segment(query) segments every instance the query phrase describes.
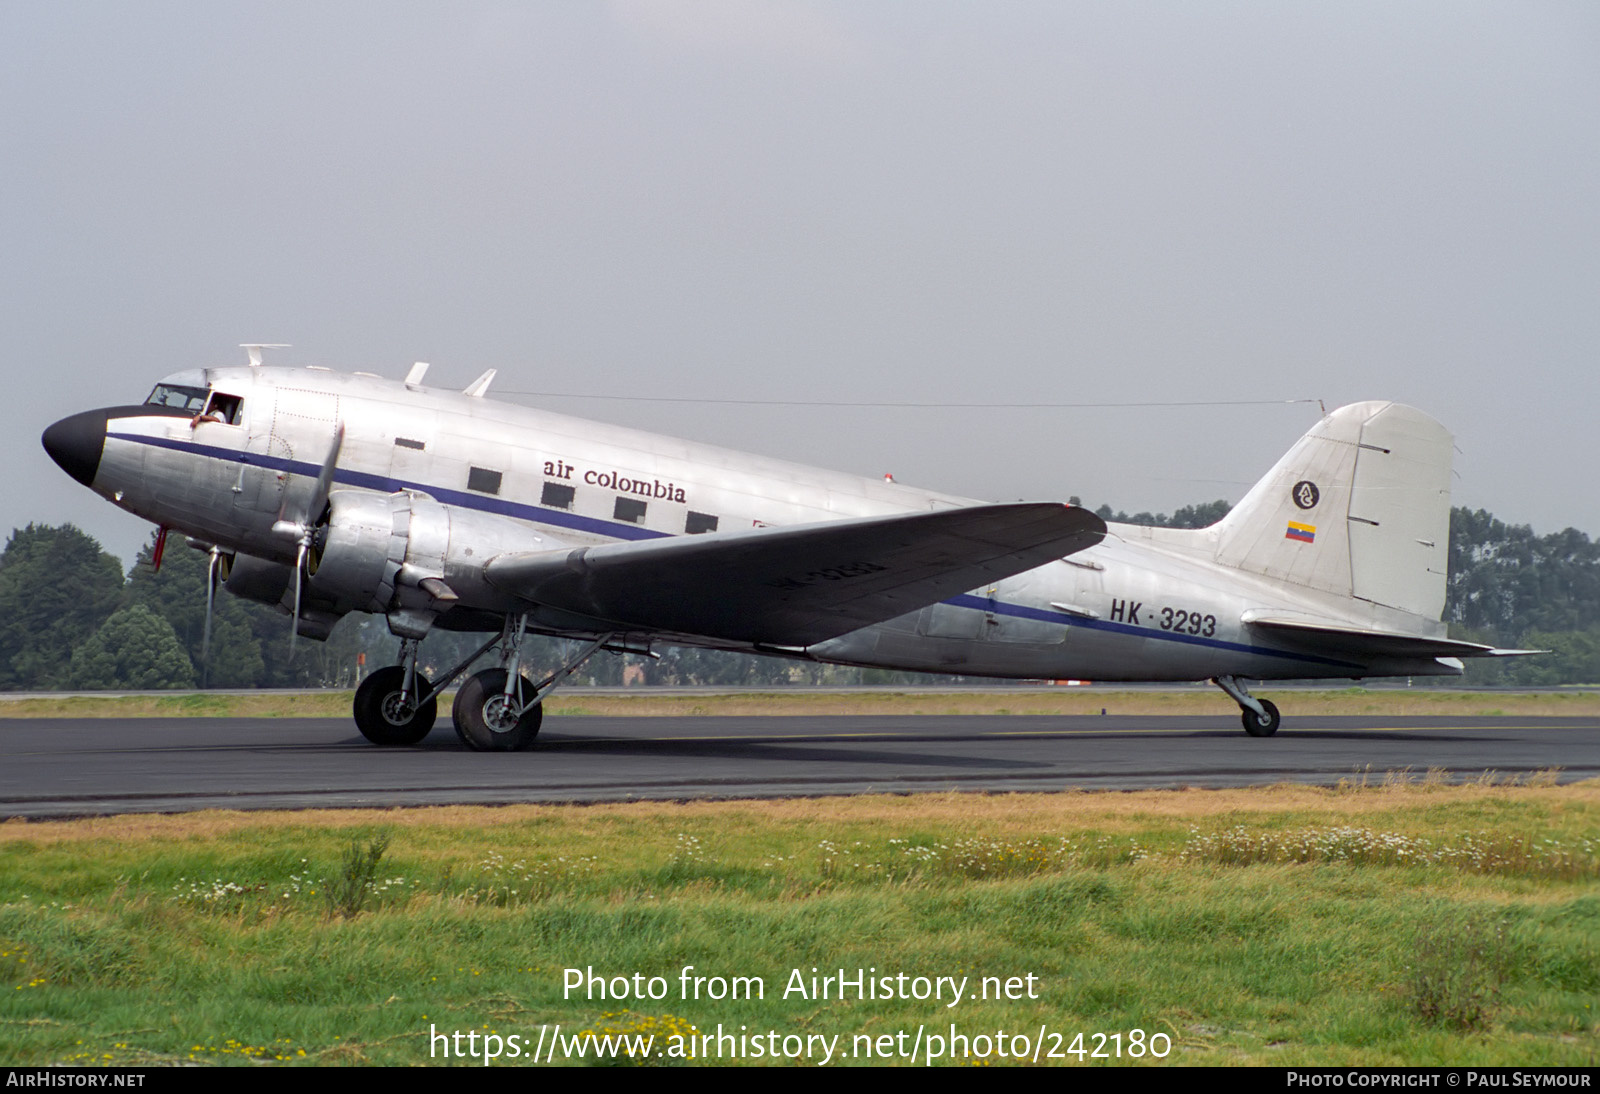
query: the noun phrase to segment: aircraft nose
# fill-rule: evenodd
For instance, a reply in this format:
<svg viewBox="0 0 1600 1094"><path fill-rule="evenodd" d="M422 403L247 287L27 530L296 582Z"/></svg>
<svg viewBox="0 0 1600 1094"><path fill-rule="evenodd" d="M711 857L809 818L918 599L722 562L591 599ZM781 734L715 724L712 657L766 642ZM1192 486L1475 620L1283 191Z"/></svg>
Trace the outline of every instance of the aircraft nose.
<svg viewBox="0 0 1600 1094"><path fill-rule="evenodd" d="M52 459L74 479L86 486L92 486L102 456L108 420L107 411L95 410L80 413L59 420L46 429L41 438L43 446Z"/></svg>

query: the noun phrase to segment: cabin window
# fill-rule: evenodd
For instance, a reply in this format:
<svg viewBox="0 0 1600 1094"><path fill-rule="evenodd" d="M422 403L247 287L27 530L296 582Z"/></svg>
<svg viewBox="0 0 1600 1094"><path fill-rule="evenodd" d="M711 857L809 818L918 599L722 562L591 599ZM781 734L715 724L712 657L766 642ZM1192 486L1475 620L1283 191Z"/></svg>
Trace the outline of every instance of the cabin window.
<svg viewBox="0 0 1600 1094"><path fill-rule="evenodd" d="M413 439L400 437L396 437L394 444L397 446L419 451L425 450L425 442Z"/></svg>
<svg viewBox="0 0 1600 1094"><path fill-rule="evenodd" d="M639 524L643 523L648 503L637 499L619 496L615 499L614 516L616 520Z"/></svg>
<svg viewBox="0 0 1600 1094"><path fill-rule="evenodd" d="M718 526L718 516L690 511L686 518L686 534L702 534L716 531Z"/></svg>
<svg viewBox="0 0 1600 1094"><path fill-rule="evenodd" d="M575 496L575 488L570 485L548 481L544 483L541 499L541 504L548 507L569 510L573 507Z"/></svg>
<svg viewBox="0 0 1600 1094"><path fill-rule="evenodd" d="M490 494L498 494L501 488L502 472L476 467L469 467L468 486L469 490Z"/></svg>
<svg viewBox="0 0 1600 1094"><path fill-rule="evenodd" d="M198 413L205 407L208 393L205 388L171 384L157 384L146 401L146 405L154 405L192 411Z"/></svg>

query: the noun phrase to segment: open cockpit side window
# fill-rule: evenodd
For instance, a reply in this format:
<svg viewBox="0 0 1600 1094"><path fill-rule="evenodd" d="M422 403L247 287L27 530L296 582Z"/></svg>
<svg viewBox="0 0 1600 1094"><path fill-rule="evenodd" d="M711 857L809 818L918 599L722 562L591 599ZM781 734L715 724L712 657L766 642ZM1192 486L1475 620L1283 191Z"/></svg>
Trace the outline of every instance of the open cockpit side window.
<svg viewBox="0 0 1600 1094"><path fill-rule="evenodd" d="M213 391L202 415L230 425L238 425L241 419L242 397Z"/></svg>

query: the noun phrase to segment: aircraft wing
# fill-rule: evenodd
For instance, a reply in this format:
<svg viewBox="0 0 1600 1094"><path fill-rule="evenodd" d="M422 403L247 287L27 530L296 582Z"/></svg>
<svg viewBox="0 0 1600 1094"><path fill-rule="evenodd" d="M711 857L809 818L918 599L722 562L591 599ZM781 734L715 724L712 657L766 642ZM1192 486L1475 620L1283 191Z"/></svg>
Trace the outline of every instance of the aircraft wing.
<svg viewBox="0 0 1600 1094"><path fill-rule="evenodd" d="M980 506L533 553L501 555L490 562L484 571L491 584L523 600L613 623L620 630L650 630L780 646L803 646L877 623L1095 545L1105 534L1105 523L1088 510L1055 502Z"/></svg>
<svg viewBox="0 0 1600 1094"><path fill-rule="evenodd" d="M1275 616L1264 613L1245 612L1242 622L1276 633L1283 638L1314 644L1320 649L1373 657L1447 657L1468 658L1530 655L1549 651L1504 649L1442 637L1430 637L1372 628L1337 621L1297 616Z"/></svg>

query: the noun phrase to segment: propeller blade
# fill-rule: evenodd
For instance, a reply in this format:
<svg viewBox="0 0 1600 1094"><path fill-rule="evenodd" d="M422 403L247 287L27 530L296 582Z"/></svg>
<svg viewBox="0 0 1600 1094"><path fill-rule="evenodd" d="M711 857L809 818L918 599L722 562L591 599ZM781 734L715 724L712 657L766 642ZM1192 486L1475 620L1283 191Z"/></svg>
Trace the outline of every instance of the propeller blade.
<svg viewBox="0 0 1600 1094"><path fill-rule="evenodd" d="M304 563L309 544L309 532L299 543L294 574L294 605L291 620L290 655L291 661L295 653L300 610Z"/></svg>
<svg viewBox="0 0 1600 1094"><path fill-rule="evenodd" d="M220 556L220 549L214 546L210 550L208 559L206 609L204 622L202 646L202 689L209 687L209 650L212 632L216 582L216 577Z"/></svg>
<svg viewBox="0 0 1600 1094"><path fill-rule="evenodd" d="M301 522L309 526L318 519L327 504L333 481L335 470L335 465L341 449L344 436L344 427L341 421L336 427L331 447L320 469L309 504Z"/></svg>
<svg viewBox="0 0 1600 1094"><path fill-rule="evenodd" d="M344 426L340 422L335 428L331 446L312 485L310 494L304 498L304 505L299 507L293 506L290 491L285 490L274 531L285 534L296 532L303 535L321 514L327 503L335 472L335 466L341 449L344 436Z"/></svg>
<svg viewBox="0 0 1600 1094"><path fill-rule="evenodd" d="M306 556L312 539L314 523L327 505L344 436L344 426L340 422L335 428L332 443L302 509L292 512L289 492L285 491L278 518L273 527L275 533L297 536L298 544L294 574L293 614L291 619L290 658L295 655Z"/></svg>

